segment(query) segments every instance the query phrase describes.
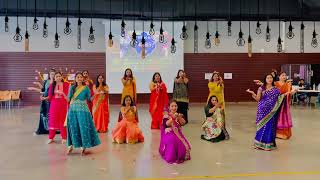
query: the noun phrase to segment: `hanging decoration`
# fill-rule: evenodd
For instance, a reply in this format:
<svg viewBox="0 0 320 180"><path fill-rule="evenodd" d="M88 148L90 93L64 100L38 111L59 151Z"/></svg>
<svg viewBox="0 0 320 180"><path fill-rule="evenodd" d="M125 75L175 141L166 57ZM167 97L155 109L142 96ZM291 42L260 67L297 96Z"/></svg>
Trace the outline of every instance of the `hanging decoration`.
<svg viewBox="0 0 320 180"><path fill-rule="evenodd" d="M300 53L304 53L304 30L305 26L303 22L303 0L301 0L301 18L302 22L301 20L300 33Z"/></svg>
<svg viewBox="0 0 320 180"><path fill-rule="evenodd" d="M153 0L151 0L151 20L149 32L150 35L154 35L155 33L154 27L155 25L153 23Z"/></svg>
<svg viewBox="0 0 320 180"><path fill-rule="evenodd" d="M207 21L207 30L205 42L205 48L210 49L211 48L211 44L210 35L211 37L209 30L209 21Z"/></svg>
<svg viewBox="0 0 320 180"><path fill-rule="evenodd" d="M146 42L144 34L145 34L144 31L144 19L142 22L142 32L141 47L141 57L143 60L146 56L146 49L145 44Z"/></svg>
<svg viewBox="0 0 320 180"><path fill-rule="evenodd" d="M6 8L5 21L5 32L9 32L9 19L7 15L8 11L7 13L8 9L8 0L6 0Z"/></svg>
<svg viewBox="0 0 320 180"><path fill-rule="evenodd" d="M248 57L251 58L252 56L252 45L251 30L251 22L249 19L249 29L248 44ZM249 17L251 14L251 9L249 6Z"/></svg>
<svg viewBox="0 0 320 180"><path fill-rule="evenodd" d="M45 10L45 14L43 26L42 36L45 38L49 37L48 36L48 27L47 29L48 26L46 22L47 16L47 0L44 0L45 6L44 4Z"/></svg>
<svg viewBox="0 0 320 180"><path fill-rule="evenodd" d="M258 9L257 7L258 11L258 20L256 26L256 34L259 34L257 35L261 34L261 30L260 26L261 26L259 19L260 19L260 0L258 0Z"/></svg>
<svg viewBox="0 0 320 180"><path fill-rule="evenodd" d="M289 39L293 39L295 35L293 31L294 28L293 27L291 23L291 19L290 21L290 25L289 23L288 31L286 35L287 38Z"/></svg>
<svg viewBox="0 0 320 180"><path fill-rule="evenodd" d="M241 2L243 1L240 0L240 30L238 34L238 38L236 42L238 46L244 46L245 44L245 40L243 39L243 35L244 35L242 31L242 20L241 22L242 18L242 9L241 4L242 4Z"/></svg>
<svg viewBox="0 0 320 180"><path fill-rule="evenodd" d="M159 41L160 43L164 43L165 42L164 33L163 35L164 32L162 24L163 23L162 18L162 8L161 11L161 23L160 21L161 25L160 23L159 37Z"/></svg>
<svg viewBox="0 0 320 180"><path fill-rule="evenodd" d="M130 44L134 49L138 44L137 37L135 29L135 18L134 16L133 23L133 27L134 31L133 31L131 40ZM135 0L134 0L133 5L133 11L135 11Z"/></svg>
<svg viewBox="0 0 320 180"><path fill-rule="evenodd" d="M216 19L216 30L215 35L214 42L216 46L219 46L220 42L219 36L220 36L219 32L218 31L218 22Z"/></svg>
<svg viewBox="0 0 320 180"><path fill-rule="evenodd" d="M26 21L26 25L25 40L25 45L24 43L25 47L24 45L25 52L29 52L29 40L28 25L27 10L28 9L27 6L28 2L27 4L27 0L26 1L26 16L25 17Z"/></svg>
<svg viewBox="0 0 320 180"><path fill-rule="evenodd" d="M195 6L195 18L194 33L194 53L198 53L198 32L197 17L197 0L194 0Z"/></svg>
<svg viewBox="0 0 320 180"><path fill-rule="evenodd" d="M93 43L95 42L94 29L92 25L93 11L93 0L91 0L91 16L90 21L91 27L90 25L89 34L88 41L89 43ZM111 0L110 1L110 10L111 8Z"/></svg>
<svg viewBox="0 0 320 180"><path fill-rule="evenodd" d="M232 27L231 29L232 24L231 19L231 0L229 0L229 16L227 26L228 26L227 31L228 36L232 36L232 29L231 31Z"/></svg>
<svg viewBox="0 0 320 180"><path fill-rule="evenodd" d="M22 37L20 33L21 29L19 27L19 0L16 1L17 5L17 9L16 7L17 11L17 23L16 32L13 38L15 42L21 42L23 38Z"/></svg>
<svg viewBox="0 0 320 180"><path fill-rule="evenodd" d="M174 22L172 19L172 36L170 49L172 54L174 54L176 51L176 44L175 46L176 42L174 38L175 35L174 32L175 34L174 29ZM172 6L172 17L174 17L174 6Z"/></svg>
<svg viewBox="0 0 320 180"><path fill-rule="evenodd" d="M187 30L185 22L185 20L183 22L182 33L181 32L180 37L182 40L186 40L188 37ZM186 15L185 11L186 7L185 1L187 0L183 0L183 4L184 14L184 20Z"/></svg>
<svg viewBox="0 0 320 180"><path fill-rule="evenodd" d="M271 38L270 30L271 32L271 30L269 26L269 18L267 21L266 33L266 37L265 35L266 39L266 42L270 42Z"/></svg>
<svg viewBox="0 0 320 180"><path fill-rule="evenodd" d="M69 0L67 0L67 17L64 30L64 34L69 35L73 32L72 31L70 27L71 23L69 21Z"/></svg>
<svg viewBox="0 0 320 180"><path fill-rule="evenodd" d="M58 13L58 0L56 0L56 30L54 41L54 46L55 48L59 48L60 44L59 40L59 36L57 31L58 27L57 26L58 26L58 22L57 21L58 21L57 17Z"/></svg>
<svg viewBox="0 0 320 180"><path fill-rule="evenodd" d="M279 22L279 32L278 41L277 48L277 52L280 53L282 52L282 41L280 37L280 32L281 34L280 29L280 23L281 25L280 17L280 6L281 8L280 4L280 0L278 0L278 8L279 12L278 10Z"/></svg>
<svg viewBox="0 0 320 180"><path fill-rule="evenodd" d="M311 46L315 48L319 45L318 44L316 36L318 35L315 30L315 20L314 23L314 29L312 35Z"/></svg>
<svg viewBox="0 0 320 180"><path fill-rule="evenodd" d="M38 24L37 13L37 0L34 1L35 9L35 13L34 11L35 15L33 16L35 16L33 21L34 23L33 24L33 28L34 30L38 30L39 26Z"/></svg>
<svg viewBox="0 0 320 180"><path fill-rule="evenodd" d="M121 37L123 37L124 39L125 35L125 27L126 25L124 21L124 0L122 0L122 15L121 30Z"/></svg>
<svg viewBox="0 0 320 180"><path fill-rule="evenodd" d="M111 11L111 0L109 0L109 28L108 43L108 47L112 47L113 45L113 39L112 30L112 26Z"/></svg>
<svg viewBox="0 0 320 180"><path fill-rule="evenodd" d="M77 48L80 49L81 49L81 26L82 22L80 16L80 6L81 8L80 3L81 3L80 0L78 0L78 19L77 34Z"/></svg>

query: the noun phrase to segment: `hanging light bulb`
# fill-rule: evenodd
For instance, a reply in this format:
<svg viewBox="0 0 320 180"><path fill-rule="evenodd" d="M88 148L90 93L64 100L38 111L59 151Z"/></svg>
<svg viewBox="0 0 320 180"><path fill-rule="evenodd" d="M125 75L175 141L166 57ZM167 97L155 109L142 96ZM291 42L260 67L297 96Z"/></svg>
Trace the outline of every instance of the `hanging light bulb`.
<svg viewBox="0 0 320 180"><path fill-rule="evenodd" d="M122 20L121 25L121 37L125 37L125 28L126 24L125 24L124 20Z"/></svg>
<svg viewBox="0 0 320 180"><path fill-rule="evenodd" d="M220 42L219 36L221 35L217 32L219 31L216 31L215 35L214 42L216 46L219 46Z"/></svg>
<svg viewBox="0 0 320 180"><path fill-rule="evenodd" d="M144 59L146 55L146 49L145 44L146 42L144 36L144 31L143 34L141 42L141 57Z"/></svg>
<svg viewBox="0 0 320 180"><path fill-rule="evenodd" d="M77 48L80 49L81 49L81 26L82 22L80 18L78 19L77 34Z"/></svg>
<svg viewBox="0 0 320 180"><path fill-rule="evenodd" d="M315 21L314 24L314 30L312 34L311 46L315 48L318 46L317 37L316 39L317 34L315 30Z"/></svg>
<svg viewBox="0 0 320 180"><path fill-rule="evenodd" d="M48 26L46 22L46 17L43 24L43 36L44 38L48 37L48 29L47 28Z"/></svg>
<svg viewBox="0 0 320 180"><path fill-rule="evenodd" d="M195 22L194 29L194 53L198 53L198 29L197 22Z"/></svg>
<svg viewBox="0 0 320 180"><path fill-rule="evenodd" d="M70 27L71 23L70 24L68 17L65 24L64 33L64 34L69 35L73 32L72 31Z"/></svg>
<svg viewBox="0 0 320 180"><path fill-rule="evenodd" d="M59 40L59 36L57 32L55 34L54 46L55 48L59 48L60 44Z"/></svg>
<svg viewBox="0 0 320 180"><path fill-rule="evenodd" d="M155 33L154 27L155 25L154 26L153 22L150 23L150 28L149 33L150 35L154 35Z"/></svg>
<svg viewBox="0 0 320 180"><path fill-rule="evenodd" d="M260 22L258 21L256 25L257 25L256 30L256 34L261 34L261 30L260 26L261 26Z"/></svg>
<svg viewBox="0 0 320 180"><path fill-rule="evenodd" d="M208 49L212 48L211 47L211 43L210 36L211 36L209 32L209 23L207 20L207 30L205 42L205 47Z"/></svg>
<svg viewBox="0 0 320 180"><path fill-rule="evenodd" d="M176 44L175 46L176 42L174 39L174 36L171 41L171 48L170 46L171 52L172 54L176 52Z"/></svg>
<svg viewBox="0 0 320 180"><path fill-rule="evenodd" d="M243 33L241 29L240 30L240 31L238 35L238 38L236 42L238 46L244 46L245 44L245 40L243 38Z"/></svg>
<svg viewBox="0 0 320 180"><path fill-rule="evenodd" d="M251 35L249 35L248 40L248 57L251 58L252 56L252 40Z"/></svg>
<svg viewBox="0 0 320 180"><path fill-rule="evenodd" d="M94 43L95 41L95 37L93 32L94 32L93 26L90 26L89 34L89 38L88 39L89 43Z"/></svg>
<svg viewBox="0 0 320 180"><path fill-rule="evenodd" d="M267 22L266 35L266 42L270 42L271 38L270 30L271 32L271 30L269 26L269 21Z"/></svg>
<svg viewBox="0 0 320 180"><path fill-rule="evenodd" d="M187 29L185 25L185 21L183 24L182 31L181 35L180 33L180 37L182 40L186 40L188 38Z"/></svg>
<svg viewBox="0 0 320 180"><path fill-rule="evenodd" d="M34 30L38 30L39 26L38 24L38 20L36 14L37 16L37 2L36 4L37 0L35 0L35 16L33 21L34 23L33 24L33 28Z"/></svg>
<svg viewBox="0 0 320 180"><path fill-rule="evenodd" d="M134 48L137 46L138 42L136 39L136 35L137 37L135 30L134 31L132 34L132 38L130 44L130 45Z"/></svg>
<svg viewBox="0 0 320 180"><path fill-rule="evenodd" d="M279 52L282 52L282 41L280 37L280 35L278 38L277 51L277 52L281 53Z"/></svg>
<svg viewBox="0 0 320 180"><path fill-rule="evenodd" d="M9 32L9 19L7 15L5 17L5 32Z"/></svg>
<svg viewBox="0 0 320 180"><path fill-rule="evenodd" d="M293 31L294 28L293 27L291 23L291 20L288 28L288 31L286 35L287 38L289 39L293 39L295 35Z"/></svg>
<svg viewBox="0 0 320 180"><path fill-rule="evenodd" d="M108 37L108 46L111 47L113 46L113 36L110 30Z"/></svg>
<svg viewBox="0 0 320 180"><path fill-rule="evenodd" d="M18 19L19 21L19 7L18 9L19 5L19 1L17 0L16 4L17 2L17 23L16 32L13 38L15 42L21 42L22 41L22 37L20 33L19 23Z"/></svg>
<svg viewBox="0 0 320 180"><path fill-rule="evenodd" d="M29 36L28 31L26 31L25 36L25 52L29 52L29 40L30 34Z"/></svg>
<svg viewBox="0 0 320 180"><path fill-rule="evenodd" d="M159 41L160 43L164 43L165 39L163 32L164 32L162 25L162 20L161 23L159 36Z"/></svg>
<svg viewBox="0 0 320 180"><path fill-rule="evenodd" d="M304 29L305 27L302 21L300 29L300 52L303 53L304 53Z"/></svg>
<svg viewBox="0 0 320 180"><path fill-rule="evenodd" d="M228 20L228 25L227 23L228 27L228 36L232 36L232 33L231 28L232 24L231 20Z"/></svg>

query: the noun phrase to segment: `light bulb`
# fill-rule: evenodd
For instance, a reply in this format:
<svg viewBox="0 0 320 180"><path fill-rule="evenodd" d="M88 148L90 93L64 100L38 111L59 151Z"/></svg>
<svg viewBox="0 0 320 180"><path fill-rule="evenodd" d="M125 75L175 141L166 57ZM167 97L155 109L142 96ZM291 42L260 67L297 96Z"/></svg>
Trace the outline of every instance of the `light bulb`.
<svg viewBox="0 0 320 180"><path fill-rule="evenodd" d="M38 22L38 20L35 16L34 20L33 27L34 30L38 30L39 26L37 22Z"/></svg>
<svg viewBox="0 0 320 180"><path fill-rule="evenodd" d="M29 52L29 36L28 31L26 31L25 36L25 52Z"/></svg>
<svg viewBox="0 0 320 180"><path fill-rule="evenodd" d="M16 32L16 33L13 38L15 42L21 42L23 38L22 37L20 33L20 29L17 25Z"/></svg>
<svg viewBox="0 0 320 180"><path fill-rule="evenodd" d="M150 35L154 35L155 34L154 25L151 21L149 33Z"/></svg>
<svg viewBox="0 0 320 180"><path fill-rule="evenodd" d="M108 46L111 47L113 46L113 38L112 40L113 37L112 32L111 34L111 30L108 36Z"/></svg>
<svg viewBox="0 0 320 180"><path fill-rule="evenodd" d="M136 34L135 29L132 35L132 38L130 44L134 49L137 45L138 43L138 41L136 39Z"/></svg>
<svg viewBox="0 0 320 180"><path fill-rule="evenodd" d="M71 23L70 24L68 17L65 24L64 33L67 35L71 34L72 31L70 27Z"/></svg>
<svg viewBox="0 0 320 180"><path fill-rule="evenodd" d="M269 27L269 25L267 25L266 32L266 42L270 42L271 36L270 32L271 30Z"/></svg>
<svg viewBox="0 0 320 180"><path fill-rule="evenodd" d="M300 52L303 53L304 53L304 29L305 27L303 23L301 23L300 34Z"/></svg>
<svg viewBox="0 0 320 180"><path fill-rule="evenodd" d="M183 25L182 30L182 34L181 32L180 37L182 40L186 40L188 38L187 29L185 25Z"/></svg>
<svg viewBox="0 0 320 180"><path fill-rule="evenodd" d="M280 35L278 38L277 51L277 52L281 53L279 52L282 52L282 41L280 37Z"/></svg>
<svg viewBox="0 0 320 180"><path fill-rule="evenodd" d="M211 47L211 43L210 36L211 36L209 32L206 33L205 47L208 49L212 48Z"/></svg>
<svg viewBox="0 0 320 180"><path fill-rule="evenodd" d="M46 21L45 19L43 26L43 37L46 38L48 37L48 31L47 27L48 25L47 26Z"/></svg>
<svg viewBox="0 0 320 180"><path fill-rule="evenodd" d="M232 34L231 27L232 23L230 19L228 22L228 36L232 36Z"/></svg>
<svg viewBox="0 0 320 180"><path fill-rule="evenodd" d="M287 32L286 37L289 39L293 39L295 35L293 32L293 28L294 29L292 25L291 26L291 22L290 20L290 24L288 28L289 31Z"/></svg>
<svg viewBox="0 0 320 180"><path fill-rule="evenodd" d="M59 48L60 44L59 40L59 36L57 32L55 34L54 46L55 48Z"/></svg>
<svg viewBox="0 0 320 180"><path fill-rule="evenodd" d="M216 46L219 46L220 42L219 36L221 35L217 32L219 31L216 31L215 35L214 42Z"/></svg>
<svg viewBox="0 0 320 180"><path fill-rule="evenodd" d="M124 20L122 20L121 25L121 37L125 37L125 28L126 24L125 24Z"/></svg>
<svg viewBox="0 0 320 180"><path fill-rule="evenodd" d="M316 37L317 35L314 29L312 36L311 46L315 48L318 46L317 38Z"/></svg>
<svg viewBox="0 0 320 180"><path fill-rule="evenodd" d="M162 25L161 25L160 29L159 40L160 43L164 43L165 39L164 37Z"/></svg>
<svg viewBox="0 0 320 180"><path fill-rule="evenodd" d="M89 32L88 42L90 43L94 43L95 41L95 37L93 31L94 33L94 30L92 26L91 25Z"/></svg>
<svg viewBox="0 0 320 180"><path fill-rule="evenodd" d="M239 37L236 42L238 46L244 46L245 44L245 40L243 38L243 32L240 30L238 37Z"/></svg>
<svg viewBox="0 0 320 180"><path fill-rule="evenodd" d="M5 17L5 32L9 32L9 19L7 15Z"/></svg>
<svg viewBox="0 0 320 180"><path fill-rule="evenodd" d="M171 52L172 54L176 52L176 47L175 43L176 43L174 39L175 38L172 38L171 43L171 48L170 46Z"/></svg>
<svg viewBox="0 0 320 180"><path fill-rule="evenodd" d="M198 28L197 23L195 23L194 28L194 53L198 53Z"/></svg>
<svg viewBox="0 0 320 180"><path fill-rule="evenodd" d="M248 41L248 57L251 58L252 56L252 39L250 35L249 34Z"/></svg>
<svg viewBox="0 0 320 180"><path fill-rule="evenodd" d="M261 34L261 30L260 25L261 25L259 21L258 20L256 30L256 34Z"/></svg>
<svg viewBox="0 0 320 180"><path fill-rule="evenodd" d="M146 42L144 37L143 35L141 42L141 57L144 59L146 55L145 49L146 51L145 46L145 42Z"/></svg>
<svg viewBox="0 0 320 180"><path fill-rule="evenodd" d="M78 24L77 31L78 29L77 36L77 48L80 49L81 49L81 25L82 23L80 17L78 20Z"/></svg>

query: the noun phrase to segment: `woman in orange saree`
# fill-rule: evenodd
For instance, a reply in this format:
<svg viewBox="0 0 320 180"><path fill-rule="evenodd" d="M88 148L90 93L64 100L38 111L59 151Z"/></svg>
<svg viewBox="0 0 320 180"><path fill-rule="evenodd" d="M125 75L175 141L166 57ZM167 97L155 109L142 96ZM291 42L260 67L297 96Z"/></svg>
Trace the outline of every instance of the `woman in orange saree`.
<svg viewBox="0 0 320 180"><path fill-rule="evenodd" d="M97 132L102 133L106 133L108 130L109 116L108 93L109 89L108 85L104 82L104 78L102 75L98 75L96 85L93 85L94 96L93 99L93 104L92 113L94 122Z"/></svg>
<svg viewBox="0 0 320 180"><path fill-rule="evenodd" d="M144 142L144 137L141 131L138 126L138 122L136 118L136 115L137 109L131 97L131 96L128 95L124 97L124 98L121 109L121 118L119 122L116 125L112 132L112 142L120 144L125 143L132 144L140 142Z"/></svg>
<svg viewBox="0 0 320 180"><path fill-rule="evenodd" d="M132 70L129 68L128 67L125 71L123 78L122 77L121 81L123 85L123 89L121 98L121 102L123 102L124 97L128 95L133 99L134 104L138 103L137 102L136 85L136 81L134 77L133 76Z"/></svg>
<svg viewBox="0 0 320 180"><path fill-rule="evenodd" d="M149 111L150 113L152 118L151 129L160 129L162 122L164 108L167 108L169 100L167 93L167 89L165 83L162 81L161 76L159 72L155 72L153 76L152 81L150 84L150 92L151 90L150 101Z"/></svg>
<svg viewBox="0 0 320 180"><path fill-rule="evenodd" d="M276 137L282 139L289 139L292 135L291 129L292 127L292 119L290 111L290 104L291 96L286 96L286 98L282 107L281 108L277 125L277 132ZM291 91L292 90L292 86L291 82L288 82L286 73L282 72L279 75L279 81L275 82L276 87L278 88L281 94L286 94L286 93Z"/></svg>

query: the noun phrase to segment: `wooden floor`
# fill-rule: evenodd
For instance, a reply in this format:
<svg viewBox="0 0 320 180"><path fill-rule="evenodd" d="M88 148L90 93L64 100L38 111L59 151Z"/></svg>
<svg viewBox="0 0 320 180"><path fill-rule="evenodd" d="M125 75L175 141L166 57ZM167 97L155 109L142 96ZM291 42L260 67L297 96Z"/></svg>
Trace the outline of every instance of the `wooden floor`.
<svg viewBox="0 0 320 180"><path fill-rule="evenodd" d="M122 145L112 144L110 134L100 134L102 145L90 150L88 155L83 157L78 154L79 150L70 156L66 156L66 146L59 143L61 138L57 135L58 143L47 145L47 135L40 136L32 135L38 124L39 114L39 107L30 107L7 110L0 110L0 180L7 180L83 180L91 179L96 180L119 180L132 179L141 180L154 179L158 180L177 179L216 179L251 180L283 179L288 180L320 180L320 110L307 107L292 107L292 113L294 126L292 140L277 140L278 149L271 152L258 151L252 148L255 131L255 123L256 103L243 103L239 104L227 104L227 128L231 136L230 140L214 144L200 140L201 124L204 119L203 104L191 104L190 111L190 123L182 130L192 146L191 155L191 160L179 165L170 165L161 159L158 152L159 140L159 131L150 129L150 118L147 105L139 106L139 125L145 135L145 143L130 145ZM111 106L111 115L110 130L115 126L120 106Z"/></svg>

